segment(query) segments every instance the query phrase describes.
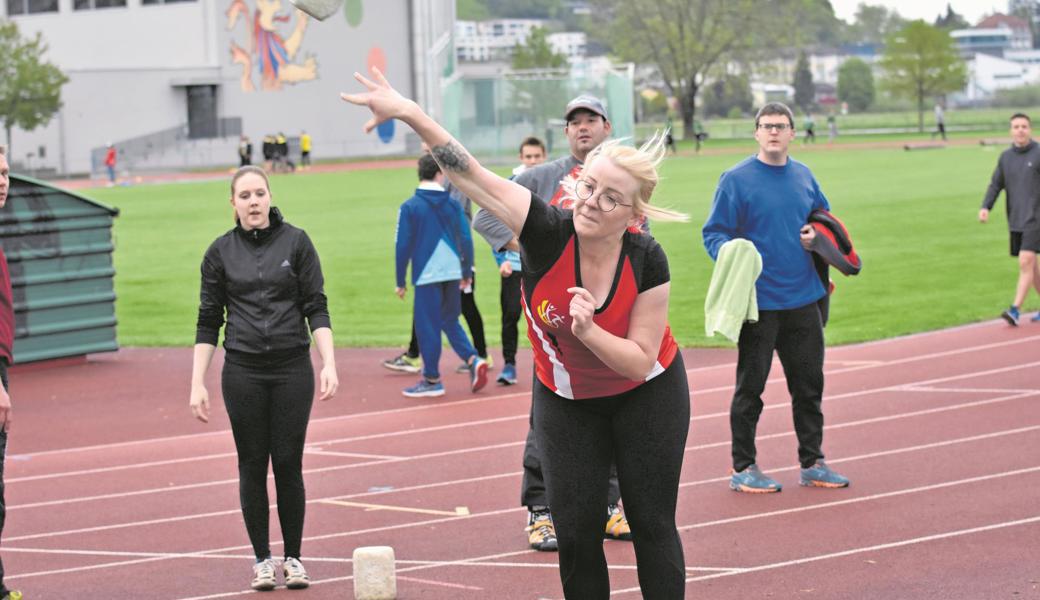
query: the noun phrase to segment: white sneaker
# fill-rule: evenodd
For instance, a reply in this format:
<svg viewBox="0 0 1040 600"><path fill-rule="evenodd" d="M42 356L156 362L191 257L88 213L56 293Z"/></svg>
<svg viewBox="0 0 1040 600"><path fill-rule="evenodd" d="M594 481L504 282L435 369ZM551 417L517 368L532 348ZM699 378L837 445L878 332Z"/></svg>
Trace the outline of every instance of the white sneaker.
<svg viewBox="0 0 1040 600"><path fill-rule="evenodd" d="M303 565L297 558L289 557L284 560L282 566L286 585L288 589L302 589L307 588L310 584L310 580Z"/></svg>
<svg viewBox="0 0 1040 600"><path fill-rule="evenodd" d="M251 583L252 590L265 591L273 590L276 586L276 567L274 562L270 557L265 560L258 562L253 565L254 576Z"/></svg>

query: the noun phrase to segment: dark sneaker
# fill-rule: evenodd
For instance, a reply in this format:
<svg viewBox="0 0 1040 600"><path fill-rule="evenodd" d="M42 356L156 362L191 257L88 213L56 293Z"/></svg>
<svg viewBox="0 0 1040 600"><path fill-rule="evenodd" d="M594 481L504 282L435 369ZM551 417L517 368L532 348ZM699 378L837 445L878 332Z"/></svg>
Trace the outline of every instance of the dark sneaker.
<svg viewBox="0 0 1040 600"><path fill-rule="evenodd" d="M405 353L398 356L383 361L382 364L385 368L399 372L414 373L419 373L421 370L422 362L420 357L412 358Z"/></svg>
<svg viewBox="0 0 1040 600"><path fill-rule="evenodd" d="M627 520L621 510L619 506L615 505L608 505L608 520L606 524L604 537L607 539L630 541L632 537L631 529Z"/></svg>
<svg viewBox="0 0 1040 600"><path fill-rule="evenodd" d="M823 460L819 460L811 468L801 468L800 485L813 487L836 488L841 488L848 487L849 481L847 478L835 472L828 467Z"/></svg>
<svg viewBox="0 0 1040 600"><path fill-rule="evenodd" d="M501 385L513 385L517 383L517 377L515 364L506 363L496 381Z"/></svg>
<svg viewBox="0 0 1040 600"><path fill-rule="evenodd" d="M1012 306L1001 314L1001 317L1011 325L1016 327L1020 318L1020 313L1018 307Z"/></svg>
<svg viewBox="0 0 1040 600"><path fill-rule="evenodd" d="M550 512L546 510L539 511L529 511L528 525L525 530L528 535L528 541L531 548L540 551L554 551L558 550L558 543Z"/></svg>
<svg viewBox="0 0 1040 600"><path fill-rule="evenodd" d="M478 356L472 359L469 365L471 388L471 392L477 392L486 386L488 379L487 375L488 367L488 362Z"/></svg>
<svg viewBox="0 0 1040 600"><path fill-rule="evenodd" d="M1038 311L1036 315L1033 316L1030 320L1035 323L1040 323L1040 311Z"/></svg>
<svg viewBox="0 0 1040 600"><path fill-rule="evenodd" d="M309 587L310 580L302 564L297 558L290 557L283 560L283 571L286 587L289 589L303 589Z"/></svg>
<svg viewBox="0 0 1040 600"><path fill-rule="evenodd" d="M269 591L274 589L276 585L276 569L274 561L270 557L253 565L253 571L254 575L251 584L252 589L260 591Z"/></svg>
<svg viewBox="0 0 1040 600"><path fill-rule="evenodd" d="M407 397L436 397L445 395L444 385L440 382L430 382L423 378L416 384L403 390L402 394Z"/></svg>
<svg viewBox="0 0 1040 600"><path fill-rule="evenodd" d="M752 464L740 472L731 471L730 488L736 491L747 493L774 493L782 491L782 487L779 483L762 473L756 465Z"/></svg>

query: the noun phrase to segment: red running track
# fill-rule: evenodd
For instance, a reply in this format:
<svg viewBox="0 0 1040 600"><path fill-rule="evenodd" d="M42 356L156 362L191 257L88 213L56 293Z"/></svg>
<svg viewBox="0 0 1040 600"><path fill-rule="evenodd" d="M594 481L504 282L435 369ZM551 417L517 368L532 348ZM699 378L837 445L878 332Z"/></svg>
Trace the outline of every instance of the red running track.
<svg viewBox="0 0 1040 600"><path fill-rule="evenodd" d="M990 323L828 350L825 449L830 463L853 480L845 491L798 487L795 443L781 369L774 369L758 434L760 465L786 485L782 494L748 497L728 490L728 407L734 376L734 351L684 351L691 376L693 410L677 516L684 542L688 575L687 598L942 599L1040 598L1040 502L1040 377L1040 326ZM248 594L251 554L238 507L235 452L220 399L208 427L191 420L187 406L191 349L130 349L71 366L13 372L15 414L6 472L9 507L2 551L9 582L33 600L98 598L127 600L229 598ZM377 364L393 351L338 350L343 391L336 399L315 405L304 464L309 499L303 557L315 583L307 591L276 590L263 597L314 600L352 598L351 553L358 546L391 545L396 551L400 599L561 599L555 554L529 551L523 531L525 512L518 505L521 457L529 409L529 383L467 394L464 376L447 376L449 394L443 399L416 401L398 394L413 378L384 371ZM624 542L606 542L615 597L639 598L632 547ZM219 395L217 364L210 379L210 394ZM272 539L278 540L277 519L272 518Z"/></svg>

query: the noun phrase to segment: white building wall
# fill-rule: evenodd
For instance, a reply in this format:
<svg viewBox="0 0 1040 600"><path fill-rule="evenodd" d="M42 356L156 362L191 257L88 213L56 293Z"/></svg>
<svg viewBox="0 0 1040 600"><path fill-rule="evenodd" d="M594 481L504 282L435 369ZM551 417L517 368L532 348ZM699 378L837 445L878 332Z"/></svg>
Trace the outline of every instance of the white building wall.
<svg viewBox="0 0 1040 600"><path fill-rule="evenodd" d="M209 0L142 6L139 0L128 0L128 7L73 11L72 0L60 0L59 12L12 16L24 35L41 32L50 49L46 56L71 78L61 92L64 106L48 126L30 132L12 131L13 161L24 164L26 155L45 147L45 158L33 157L32 168L56 169L59 173L85 173L91 171L91 151L110 141L117 143L187 124L188 117L187 85L216 85L218 118L240 118L255 147L254 161L259 162L261 136L281 131L291 138L306 129L314 138L313 158L404 153L407 128L398 123L385 126L381 135L363 133L364 111L345 107L338 92L359 88L349 74L355 71L367 72L369 64L383 64L387 76L402 93L414 98L424 94L424 103L435 108L439 87L426 83L426 77L438 82L451 72L442 57L427 57L429 47L451 36L451 26L425 20L425 35L412 35L416 12L454 17L454 0L359 0L362 10L351 13L343 9L322 23L308 19L298 52L291 62L298 68L313 60L314 78L264 89L255 54L248 73L232 60L232 44L249 50L256 0L243 0L246 10L229 29L228 11L235 0ZM121 167L137 163L166 169L194 165L211 149L227 148L227 156L213 156L216 165L236 162L237 138L220 141L194 141L164 152L166 162L158 165L155 157L121 156ZM288 17L288 22L275 22L275 31L287 40L299 21L288 0L283 0L276 14ZM248 75L256 91L243 90L244 75ZM426 68L416 70L417 57L429 58ZM448 61L454 60L449 39Z"/></svg>

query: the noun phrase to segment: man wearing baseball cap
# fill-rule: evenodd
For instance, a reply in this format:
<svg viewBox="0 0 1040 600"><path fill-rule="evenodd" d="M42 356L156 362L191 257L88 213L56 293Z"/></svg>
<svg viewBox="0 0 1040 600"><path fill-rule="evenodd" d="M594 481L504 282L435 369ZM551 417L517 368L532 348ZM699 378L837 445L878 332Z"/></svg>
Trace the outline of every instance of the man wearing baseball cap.
<svg viewBox="0 0 1040 600"><path fill-rule="evenodd" d="M567 104L563 113L566 123L564 130L571 151L567 156L527 169L514 180L529 189L538 197L566 209L572 208L574 199L567 194L562 182L576 180L588 154L612 134L612 126L602 101L592 95L579 95ZM523 460L524 476L522 481L521 502L529 511L527 527L528 541L532 548L543 551L557 551L557 541L543 478L540 452L536 443L532 419L526 442ZM494 250L519 250L519 245L511 230L485 211L479 211L474 220L474 229L484 237ZM619 506L620 492L615 472L610 479L605 538L631 540L631 530Z"/></svg>

